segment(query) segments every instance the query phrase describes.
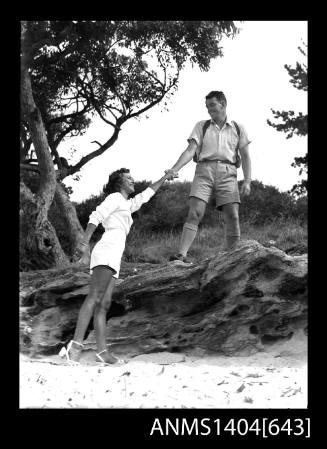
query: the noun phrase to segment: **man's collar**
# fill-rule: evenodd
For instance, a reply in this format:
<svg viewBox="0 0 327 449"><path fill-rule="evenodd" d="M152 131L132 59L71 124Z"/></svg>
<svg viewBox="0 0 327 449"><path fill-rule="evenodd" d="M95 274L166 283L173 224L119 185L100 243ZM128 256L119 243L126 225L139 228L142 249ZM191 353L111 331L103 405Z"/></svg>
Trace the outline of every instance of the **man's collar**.
<svg viewBox="0 0 327 449"><path fill-rule="evenodd" d="M225 122L223 126L227 124L230 126L232 126L232 121L228 119L228 116L226 116L226 118ZM211 118L210 121L210 123L218 126L215 121Z"/></svg>

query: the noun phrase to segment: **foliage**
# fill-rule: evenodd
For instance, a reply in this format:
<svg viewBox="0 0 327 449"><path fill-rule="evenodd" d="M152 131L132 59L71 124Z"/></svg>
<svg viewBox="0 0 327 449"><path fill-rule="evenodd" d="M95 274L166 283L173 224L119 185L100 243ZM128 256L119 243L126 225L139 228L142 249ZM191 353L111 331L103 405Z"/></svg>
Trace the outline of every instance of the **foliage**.
<svg viewBox="0 0 327 449"><path fill-rule="evenodd" d="M189 192L191 186L190 182L176 182L172 184L165 184L151 200L141 208L134 219L136 227L154 232L163 231L169 232L175 230L181 230L187 216ZM307 218L307 212L304 199L301 203L286 192L280 192L275 186L266 186L259 181L253 180L251 190L251 195L241 198L242 203L240 207L240 220L250 222L254 225L263 225L272 222L277 218L290 219L295 218L305 222ZM211 199L199 227L215 226L219 223L222 224L222 216L215 207L215 201Z"/></svg>
<svg viewBox="0 0 327 449"><path fill-rule="evenodd" d="M40 177L38 173L27 171L22 171L20 175L20 178L25 184L32 192L32 193L36 193L38 190L40 182ZM72 188L69 186L65 185L65 183L61 181L59 181L67 195L69 196L72 192Z"/></svg>
<svg viewBox="0 0 327 449"><path fill-rule="evenodd" d="M269 185L264 185L261 181L253 180L251 187L251 196L241 198L240 215L240 220L250 222L255 225L266 225L280 219L287 221L295 219L303 223L307 222L307 197L295 199L289 192L280 192L276 187Z"/></svg>
<svg viewBox="0 0 327 449"><path fill-rule="evenodd" d="M211 59L222 55L222 50L219 44L223 35L234 36L238 31L233 22L227 21L81 21L29 21L30 40L36 48L30 71L35 101L41 111L54 161L61 167L59 156L57 149L62 140L74 136L83 134L91 123L92 117L96 114L110 126L112 133L104 144L96 143L101 147L84 157L67 171L62 172L61 177L74 174L92 158L101 154L114 143L125 120L138 116L166 98L162 106L167 106L167 101L177 88L180 72L188 61L199 66L201 70L208 70ZM28 160L30 145L30 138L26 123L22 123L22 147L21 156Z"/></svg>
<svg viewBox="0 0 327 449"><path fill-rule="evenodd" d="M164 232L181 231L188 213L188 201L191 182L186 182L165 183L154 196L133 215L134 224L133 228L147 232ZM286 192L280 192L275 186L268 186L259 181L253 180L251 195L241 198L240 215L240 222L245 221L256 226L266 225L279 219L286 220L297 220L301 223L307 223L307 197L296 199ZM99 203L104 200L104 194L94 196L76 205L77 214L84 228L86 228L89 216ZM221 222L221 217L215 207L212 199L206 209L205 215L199 227L212 227ZM142 190L150 183L144 181L135 183L135 195ZM95 238L99 238L99 231Z"/></svg>
<svg viewBox="0 0 327 449"><path fill-rule="evenodd" d="M93 195L89 198L85 200L80 203L74 203L79 220L84 230L85 230L89 219L89 217L93 210L95 210L98 205L105 199L105 195L103 193L97 196ZM100 224L93 233L92 238L93 242L99 240L104 231L102 225Z"/></svg>
<svg viewBox="0 0 327 449"><path fill-rule="evenodd" d="M294 218L288 219L280 218L268 224L262 225L254 225L250 222L244 221L241 224L241 236L242 240L253 239L265 246L274 246L290 254L302 254L307 252L307 228L305 224ZM134 226L128 236L123 257L124 262L140 262L159 263L167 261L171 255L175 253L179 245L181 235L179 231L171 231L153 232ZM218 252L224 250L224 229L218 226L209 226L207 225L200 228L194 241L188 253L189 259L199 261L217 255Z"/></svg>
<svg viewBox="0 0 327 449"><path fill-rule="evenodd" d="M294 135L303 136L307 135L308 131L307 124L307 116L300 112L297 114L293 111L279 111L271 109L275 119L282 121L274 123L268 119L267 123L278 131L287 133L286 138L289 139ZM285 67L291 79L290 80L294 87L300 90L307 91L308 86L307 67L305 64L301 64L297 61L295 68L285 64ZM291 167L299 167L299 175L307 174L307 154L303 157L295 157ZM307 193L307 181L304 178L292 187L291 192L297 196L302 195ZM299 50L304 56L307 56L307 52L300 47Z"/></svg>
<svg viewBox="0 0 327 449"><path fill-rule="evenodd" d="M156 232L161 231L170 231L174 229L179 229L183 226L188 209L188 197L190 185L189 183L183 183L177 182L170 184L164 184L156 194L151 198L149 202L145 204L134 214L133 218L136 226L143 229Z"/></svg>
<svg viewBox="0 0 327 449"><path fill-rule="evenodd" d="M281 192L275 187L265 185L255 179L252 183L252 191L250 196L242 198L240 209L240 219L242 239L254 239L265 245L269 245L273 241L274 245L285 251L293 246L302 247L306 252L307 242L307 196L296 199L287 192ZM133 214L134 224L128 236L123 260L145 262L167 260L178 246L181 232L188 210L188 197L190 189L190 182L165 183L148 203L144 204L139 211ZM198 259L209 257L222 250L224 239L223 221L211 201L206 210L205 216L200 225L196 239L190 250L190 255ZM105 198L105 194L101 193L97 196L92 196L83 202L75 204L79 220L85 230L90 214ZM70 243L67 238L63 219L56 209L54 203L49 212L49 217L56 230L59 239L66 252L70 253ZM100 224L92 236L91 247L99 240L104 231ZM135 195L149 186L149 181L140 181L135 184ZM38 268L26 260L20 262L24 270ZM152 257L145 253L144 249L150 246L154 248Z"/></svg>
<svg viewBox="0 0 327 449"><path fill-rule="evenodd" d="M223 35L234 36L238 31L232 21L80 21L21 21L21 68L23 76L22 91L22 117L20 131L20 164L22 172L39 171L42 189L48 187L48 202L38 201L37 208L44 207L38 223L44 224L53 194L53 171L49 169L49 151L56 170L56 181L61 182L68 176L75 176L85 164L111 147L117 140L123 124L131 118L136 118L159 103L166 109L170 96L177 90L180 73L187 63L196 64L202 70L208 70L212 59L223 54L219 45ZM73 165L59 154L60 144L66 139L84 134L96 113L108 126L108 134L102 143L94 141L91 151ZM46 251L50 248L57 260L65 260L65 255L57 241L51 226L43 226L41 234L29 230L34 240L42 244L38 249ZM82 233L68 202L59 213L51 215L53 221L59 220L65 215L70 232L71 246L76 244ZM34 127L35 123L42 138L37 146L37 158L34 146L36 140ZM30 195L23 180L20 193ZM50 233L53 245L49 245L50 240L40 236ZM34 102L37 107L33 111L25 108ZM40 181L31 175L29 182L36 184ZM65 187L67 193L71 192L71 188Z"/></svg>
<svg viewBox="0 0 327 449"><path fill-rule="evenodd" d="M305 196L296 199L287 192L281 192L274 186L265 185L259 181L252 181L251 195L242 198L239 212L241 224L245 222L253 226L268 226L279 220L286 222L296 220L299 224L305 225L307 221L307 197ZM188 212L188 201L191 182L186 182L165 183L154 196L137 211L133 215L134 224L132 228L137 232L158 233L181 232ZM90 214L105 199L105 195L102 191L99 195L93 195L88 199L75 204L78 217L82 227L86 229ZM63 220L54 204L50 210L49 217L56 230L63 247L69 252L69 242L65 234L65 226ZM211 200L206 209L205 215L199 228L218 227L222 228L223 222L222 217L214 206L214 200ZM93 243L99 240L105 229L100 224L91 238ZM143 190L150 184L144 180L135 183L135 195ZM32 176L34 182L38 179Z"/></svg>

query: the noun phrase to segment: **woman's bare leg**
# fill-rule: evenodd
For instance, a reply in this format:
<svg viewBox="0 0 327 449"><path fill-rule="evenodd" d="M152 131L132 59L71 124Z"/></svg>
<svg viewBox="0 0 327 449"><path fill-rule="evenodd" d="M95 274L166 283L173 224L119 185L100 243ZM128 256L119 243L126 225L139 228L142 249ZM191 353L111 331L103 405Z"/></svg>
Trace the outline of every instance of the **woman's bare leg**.
<svg viewBox="0 0 327 449"><path fill-rule="evenodd" d="M94 325L96 333L96 337L97 347L98 354L101 353L101 357L105 363L116 363L117 359L108 352L106 342L106 316L111 304L112 300L112 296L115 284L115 278L112 277L110 282L100 304L97 304L95 308L94 319Z"/></svg>
<svg viewBox="0 0 327 449"><path fill-rule="evenodd" d="M101 300L105 293L112 277L112 271L104 266L98 266L93 269L91 277L90 290L79 312L77 323L73 339L76 342L81 344L83 342L87 328L93 315L96 304L101 302ZM78 360L82 347L73 343L69 352L69 356L71 360Z"/></svg>

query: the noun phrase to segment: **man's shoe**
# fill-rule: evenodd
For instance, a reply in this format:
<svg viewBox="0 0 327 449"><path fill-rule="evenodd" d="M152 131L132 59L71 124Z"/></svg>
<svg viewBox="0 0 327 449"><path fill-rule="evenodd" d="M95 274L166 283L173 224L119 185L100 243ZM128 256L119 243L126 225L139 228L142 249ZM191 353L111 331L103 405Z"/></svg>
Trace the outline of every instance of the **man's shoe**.
<svg viewBox="0 0 327 449"><path fill-rule="evenodd" d="M188 259L186 258L188 257L181 255L183 254L176 254L172 256L169 259L169 261L174 261L178 260L183 262L186 263L193 263Z"/></svg>
<svg viewBox="0 0 327 449"><path fill-rule="evenodd" d="M177 260L184 261L183 258L184 260L184 256L180 254L176 254L172 256L169 259L169 261L173 261Z"/></svg>

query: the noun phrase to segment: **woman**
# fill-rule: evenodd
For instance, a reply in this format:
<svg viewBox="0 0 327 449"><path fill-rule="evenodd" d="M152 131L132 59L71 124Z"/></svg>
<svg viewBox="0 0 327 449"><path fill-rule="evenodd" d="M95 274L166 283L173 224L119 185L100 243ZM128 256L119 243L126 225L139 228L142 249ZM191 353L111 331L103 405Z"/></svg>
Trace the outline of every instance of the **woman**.
<svg viewBox="0 0 327 449"><path fill-rule="evenodd" d="M105 193L111 192L99 206L91 213L85 233L85 237L77 249L76 256L81 257L79 261L86 264L89 260L89 240L97 227L101 222L105 230L103 236L93 249L90 260L91 280L89 292L80 310L74 336L66 348L61 349L60 355L65 355L69 361L78 362L83 348L83 342L86 330L93 315L97 347L96 359L104 363L113 364L120 361L107 350L105 334L106 330L106 314L110 306L116 279L119 275L121 260L125 246L126 238L133 222L131 214L136 211L154 195L166 179L173 179L172 175L165 174L161 179L151 185L132 199L128 199L129 195L134 192L134 181L128 169L123 168L114 172L110 175L108 185L104 188Z"/></svg>

